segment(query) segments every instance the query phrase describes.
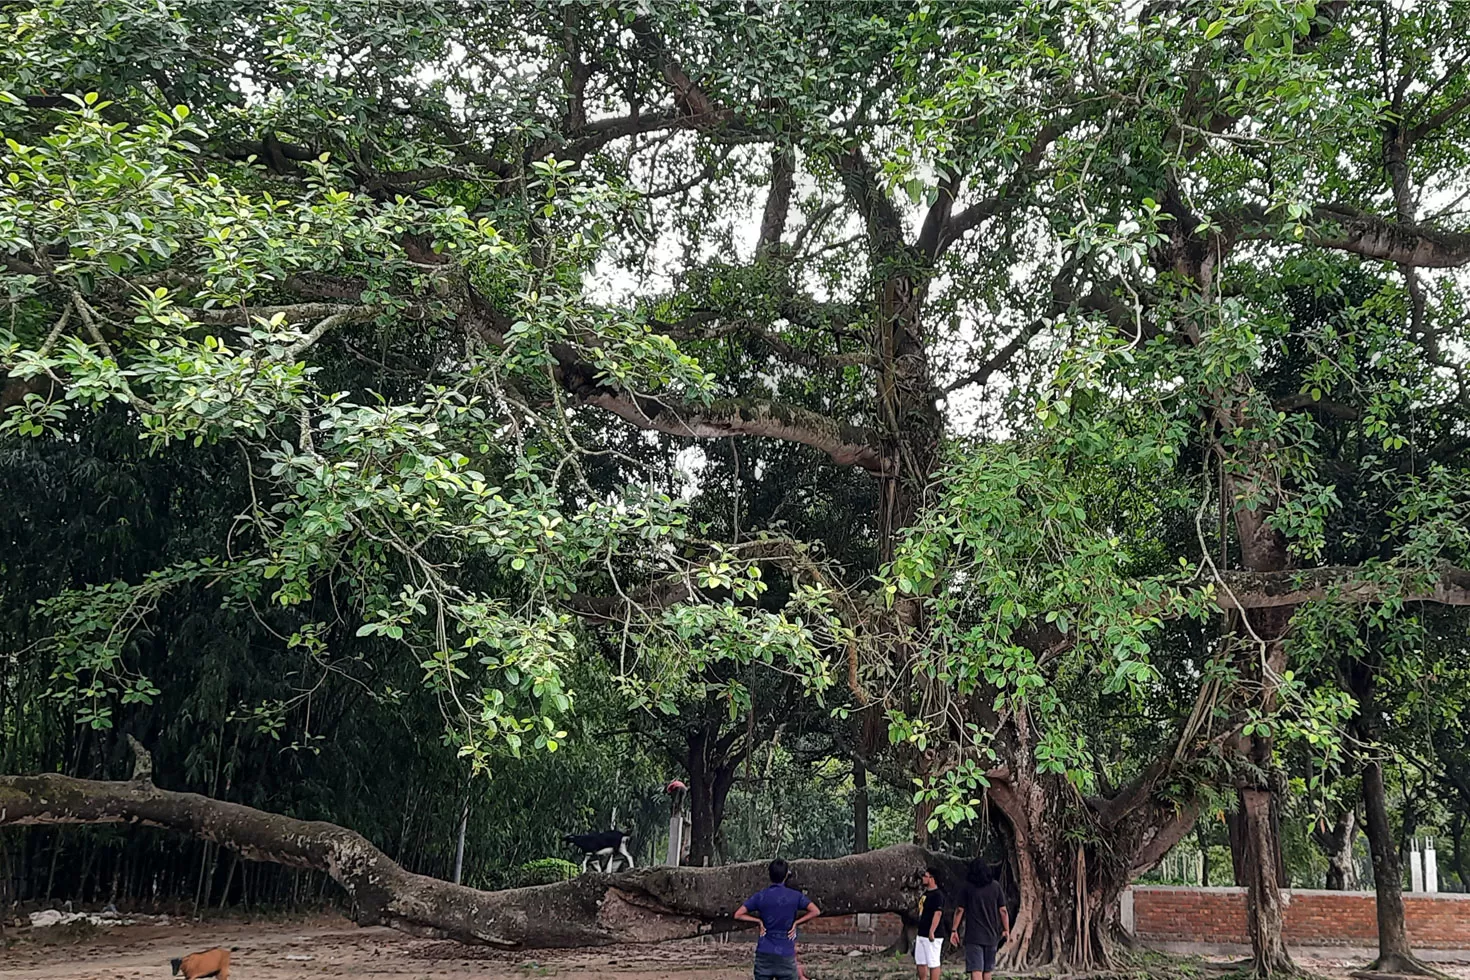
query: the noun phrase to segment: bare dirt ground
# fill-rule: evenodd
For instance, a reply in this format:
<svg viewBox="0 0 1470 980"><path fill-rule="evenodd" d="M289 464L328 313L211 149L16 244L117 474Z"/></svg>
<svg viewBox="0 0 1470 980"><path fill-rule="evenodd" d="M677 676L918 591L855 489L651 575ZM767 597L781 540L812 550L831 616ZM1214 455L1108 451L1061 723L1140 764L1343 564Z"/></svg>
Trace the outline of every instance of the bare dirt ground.
<svg viewBox="0 0 1470 980"><path fill-rule="evenodd" d="M141 923L107 929L63 927L48 930L10 929L0 941L0 978L7 980L128 980L169 977L168 959L215 945L233 946L231 976L237 980L305 980L344 977L419 978L442 980L522 980L539 977L623 980L744 980L750 976L750 943L740 936L723 943L715 938L641 946L624 946L572 951L505 952L412 938L385 928L359 928L342 918L325 916L291 921L226 919L198 922L176 919L164 924ZM804 946L800 957L811 980L872 980L913 977L913 967L905 960L881 955L875 946ZM1299 953L1298 964L1321 976L1343 980L1366 961L1351 951L1316 951ZM1470 962L1439 964L1454 977L1470 980ZM964 976L957 965L945 968L944 977Z"/></svg>

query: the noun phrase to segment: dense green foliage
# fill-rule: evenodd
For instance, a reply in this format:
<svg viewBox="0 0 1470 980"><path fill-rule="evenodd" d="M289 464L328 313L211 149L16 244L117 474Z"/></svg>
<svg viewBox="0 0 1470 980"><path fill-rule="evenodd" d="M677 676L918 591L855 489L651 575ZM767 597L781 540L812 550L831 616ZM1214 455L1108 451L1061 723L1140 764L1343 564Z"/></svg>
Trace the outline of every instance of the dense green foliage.
<svg viewBox="0 0 1470 980"><path fill-rule="evenodd" d="M0 768L121 775L124 731L156 747L161 778L266 808L350 824L412 867L447 876L465 812L471 883L525 881L566 832L626 823L643 858L656 855L669 777L691 783L696 862L775 852L833 856L852 846L855 764L872 773L870 844L935 833L966 851L1005 843L1035 852L1041 870L1022 877L1021 959L1087 961L1118 887L1185 838L1217 868L1250 796L1269 795L1293 879L1314 884L1327 868L1317 848L1370 760L1390 758L1401 831L1450 835L1459 885L1470 868L1465 572L1470 563L1470 413L1465 376L1470 7L1241 0L1206 6L1112 2L512 2L478 5L325 0L297 5L59 0L0 5L0 486ZM1075 896L1080 908L1040 910L1044 895Z"/></svg>

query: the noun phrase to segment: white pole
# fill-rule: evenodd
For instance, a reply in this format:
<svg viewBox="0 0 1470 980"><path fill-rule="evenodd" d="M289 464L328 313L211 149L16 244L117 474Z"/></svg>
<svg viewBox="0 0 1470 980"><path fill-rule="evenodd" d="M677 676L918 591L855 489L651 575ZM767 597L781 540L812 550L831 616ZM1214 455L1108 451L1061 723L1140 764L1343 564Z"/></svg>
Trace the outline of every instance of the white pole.
<svg viewBox="0 0 1470 980"><path fill-rule="evenodd" d="M666 865L676 867L681 864L684 842L684 795L682 791L675 791L670 793L671 803L671 814L669 826L669 835L666 859Z"/></svg>
<svg viewBox="0 0 1470 980"><path fill-rule="evenodd" d="M1418 838L1411 839L1410 862L1411 891L1417 893L1424 892L1424 877Z"/></svg>
<svg viewBox="0 0 1470 980"><path fill-rule="evenodd" d="M1437 854L1432 837L1426 840L1423 856L1425 886L1427 891L1436 894L1439 890L1437 862Z"/></svg>
<svg viewBox="0 0 1470 980"><path fill-rule="evenodd" d="M676 809L669 821L669 835L666 859L666 865L673 866L678 866L681 853L681 834L683 827L682 816Z"/></svg>

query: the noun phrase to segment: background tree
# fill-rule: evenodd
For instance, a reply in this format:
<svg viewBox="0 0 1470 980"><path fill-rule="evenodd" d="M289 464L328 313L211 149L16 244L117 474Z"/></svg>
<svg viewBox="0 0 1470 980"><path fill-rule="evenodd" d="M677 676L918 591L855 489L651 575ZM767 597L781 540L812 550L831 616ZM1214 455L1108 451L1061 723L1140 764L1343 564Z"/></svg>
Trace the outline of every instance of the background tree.
<svg viewBox="0 0 1470 980"><path fill-rule="evenodd" d="M102 403L159 450L231 444L245 472L239 523L186 556L120 578L59 585L43 607L57 694L93 725L161 690L128 656L166 598L204 588L242 610L270 606L289 648L328 666L359 648L419 669L456 749L478 769L562 742L592 637L627 653L614 677L640 707L640 677L721 679L754 663L828 700L855 761L913 790L915 838L997 807L1016 847L1017 963L1087 967L1109 959L1118 891L1186 834L1210 789L1236 791L1258 973L1291 970L1280 931L1282 752L1337 731L1351 704L1312 677L1292 614L1313 604L1466 603L1460 443L1435 444L1438 466L1390 472L1367 454L1352 462L1400 501L1375 549L1333 564L1338 532L1373 494L1329 471L1322 422L1345 404L1384 450L1423 449L1411 409L1435 404L1457 440L1459 283L1439 270L1470 262L1457 215L1420 209L1419 191L1458 195L1466 108L1459 9L1236 2L1208 11L1083 1L1059 4L500 5L446 15L428 6L8 8L0 242L12 316L3 343L8 433L51 438L96 424ZM725 447L783 445L763 472L823 472L794 534L772 510L714 529L705 514L742 512L715 471L686 490L633 446L646 437ZM1319 322L1293 315L1291 286L1332 292L1354 263L1389 264L1370 317ZM1284 347L1309 363L1295 374L1277 361Z"/></svg>

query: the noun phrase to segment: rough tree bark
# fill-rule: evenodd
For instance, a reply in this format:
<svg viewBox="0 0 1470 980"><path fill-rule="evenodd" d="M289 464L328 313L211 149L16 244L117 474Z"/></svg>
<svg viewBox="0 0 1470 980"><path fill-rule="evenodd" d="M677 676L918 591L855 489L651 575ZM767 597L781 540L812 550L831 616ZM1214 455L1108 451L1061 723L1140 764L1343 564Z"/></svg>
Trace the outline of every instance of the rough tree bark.
<svg viewBox="0 0 1470 980"><path fill-rule="evenodd" d="M1357 812L1350 805L1339 812L1331 828L1327 830L1318 829L1312 836L1328 858L1328 869L1326 875L1326 888L1330 890L1355 890L1358 886L1356 868L1353 859L1353 851L1358 832Z"/></svg>
<svg viewBox="0 0 1470 980"><path fill-rule="evenodd" d="M1432 976L1444 976L1422 962L1412 953L1407 935L1402 894L1402 873L1397 846L1390 827L1381 764L1375 760L1369 762L1363 772L1362 783L1366 835L1368 840L1374 876L1379 956L1368 970L1389 974Z"/></svg>
<svg viewBox="0 0 1470 980"><path fill-rule="evenodd" d="M1368 841L1374 880L1379 956L1368 970L1389 974L1443 976L1413 955L1408 940L1402 895L1403 881L1398 845L1391 828L1381 762L1371 758L1364 767L1361 780L1365 835ZM1353 661L1344 665L1343 680L1359 704L1358 735L1366 741L1372 741L1378 732L1371 719L1375 716L1375 664Z"/></svg>
<svg viewBox="0 0 1470 980"><path fill-rule="evenodd" d="M321 871L339 882L356 904L360 924L382 924L412 933L511 948L551 948L661 941L735 927L731 916L738 904L767 883L764 864L744 864L713 868L647 868L610 875L590 874L548 886L486 892L407 872L357 833L330 823L303 821L195 794L161 790L145 777L128 781L95 781L51 774L34 776L0 776L0 826L124 823L169 829L232 848L247 859ZM803 889L829 914L905 911L917 901L920 874L927 865L955 866L952 858L904 845L844 858L792 862Z"/></svg>
<svg viewBox="0 0 1470 980"><path fill-rule="evenodd" d="M735 759L710 768L692 765L689 774L690 823L691 837L688 864L697 867L719 864L716 845L723 822L726 801L737 774L739 761Z"/></svg>
<svg viewBox="0 0 1470 980"><path fill-rule="evenodd" d="M1226 813L1227 832L1232 864L1232 882L1237 887L1245 887L1247 880L1245 838L1245 829L1241 809Z"/></svg>
<svg viewBox="0 0 1470 980"><path fill-rule="evenodd" d="M853 764L854 791L853 796L853 818L854 822L853 845L853 854L866 853L869 849L869 825L867 771L862 762L858 761Z"/></svg>
<svg viewBox="0 0 1470 980"><path fill-rule="evenodd" d="M1284 939L1283 861L1274 797L1276 792L1273 737L1259 732L1241 738L1243 752L1257 775L1238 785L1243 849L1242 864L1247 892L1247 923L1252 942L1254 972L1260 977L1297 973ZM1249 675L1260 684L1259 705L1268 714L1276 708L1278 680L1285 666L1286 656L1282 638L1290 620L1292 609L1255 610L1246 626L1251 648L1259 657ZM1243 547L1249 565L1250 551ZM1238 526L1247 522L1237 517Z"/></svg>
<svg viewBox="0 0 1470 980"><path fill-rule="evenodd" d="M1259 728L1236 739L1237 752L1252 770L1237 783L1238 823L1232 838L1238 880L1243 876L1247 894L1248 931L1252 940L1254 974L1260 977L1297 973L1284 941L1284 905L1280 891L1282 864L1273 804L1274 744L1268 729ZM1236 533L1241 567L1252 573L1278 573L1291 568L1286 536L1270 522L1281 493L1270 460L1273 447L1268 443L1238 440L1251 430L1252 393L1250 380L1242 378L1206 394L1214 448L1221 456L1222 522L1229 513ZM1279 679L1287 661L1283 640L1295 607L1291 604L1227 613L1235 644L1237 664L1253 696L1254 706L1268 717L1277 706ZM1160 250L1162 266L1182 278L1206 305L1215 299L1215 275L1233 243L1222 237L1201 238L1186 230L1190 213L1177 187L1170 186L1165 196L1169 210L1180 220L1167 247ZM1206 339L1210 328L1201 320L1186 324L1189 341L1197 346Z"/></svg>
<svg viewBox="0 0 1470 980"><path fill-rule="evenodd" d="M755 734L743 728L732 729L721 735L719 722L707 713L703 720L684 731L681 762L687 775L690 824L688 864L697 867L718 864L718 847L727 799L737 777L740 765L751 751Z"/></svg>
<svg viewBox="0 0 1470 980"><path fill-rule="evenodd" d="M1083 799L1064 777L992 772L989 798L1004 818L1014 843L1015 876L1020 900L1009 941L1001 951L1002 963L1011 968L1054 967L1076 973L1111 966L1116 938L1120 933L1118 896L1133 878L1151 868L1192 829L1198 812L1197 803L1178 810L1152 800L1150 779L1145 777L1108 800ZM1085 829L1086 844L1079 844L1070 831Z"/></svg>
<svg viewBox="0 0 1470 980"><path fill-rule="evenodd" d="M1257 976L1270 976L1278 973L1295 971L1284 937L1284 905L1277 871L1279 842L1274 833L1270 812L1272 793L1270 787L1251 786L1238 790L1245 833L1245 861L1248 915L1247 921Z"/></svg>

